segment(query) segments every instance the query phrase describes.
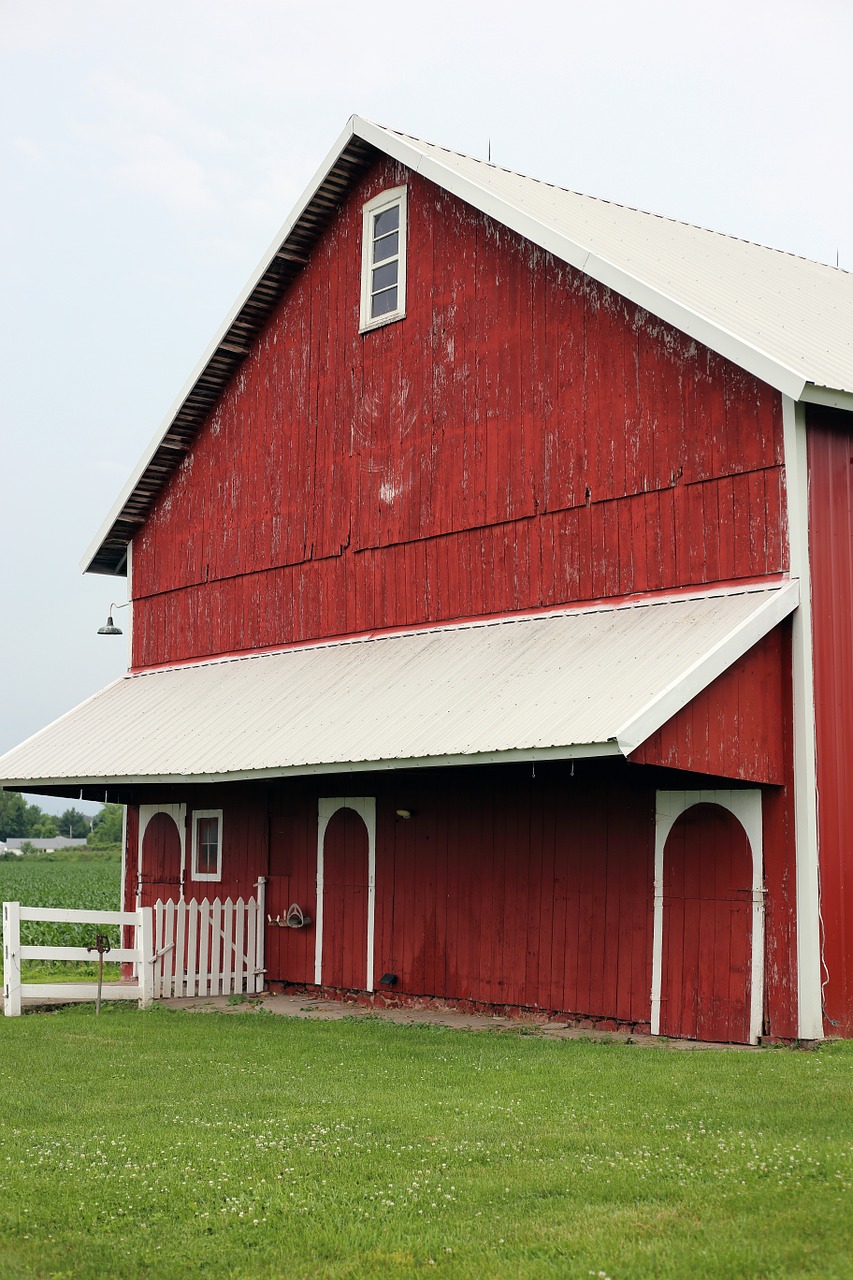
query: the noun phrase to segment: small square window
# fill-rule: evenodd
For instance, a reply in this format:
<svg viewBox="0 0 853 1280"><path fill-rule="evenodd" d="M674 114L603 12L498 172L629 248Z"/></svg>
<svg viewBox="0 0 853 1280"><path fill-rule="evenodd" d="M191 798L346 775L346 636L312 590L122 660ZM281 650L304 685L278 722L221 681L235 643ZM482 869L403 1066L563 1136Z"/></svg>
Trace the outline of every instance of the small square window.
<svg viewBox="0 0 853 1280"><path fill-rule="evenodd" d="M366 204L363 211L362 282L360 321L360 332L403 318L405 313L406 267L406 232L407 188L400 187L382 193Z"/></svg>
<svg viewBox="0 0 853 1280"><path fill-rule="evenodd" d="M192 879L198 881L220 881L222 874L222 809L218 810L201 810L193 812L192 841Z"/></svg>

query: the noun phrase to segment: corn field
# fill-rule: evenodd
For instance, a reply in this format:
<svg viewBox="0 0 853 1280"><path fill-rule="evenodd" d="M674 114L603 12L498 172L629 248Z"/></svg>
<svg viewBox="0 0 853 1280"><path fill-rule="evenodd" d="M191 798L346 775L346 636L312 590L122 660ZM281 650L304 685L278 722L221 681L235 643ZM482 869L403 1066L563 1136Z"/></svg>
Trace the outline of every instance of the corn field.
<svg viewBox="0 0 853 1280"><path fill-rule="evenodd" d="M11 861L0 861L0 901L18 901L24 905L55 908L119 910L120 906L120 859L107 858L90 861L48 861L29 856ZM23 922L21 933L22 944L30 945L87 946L94 942L96 925L73 925L44 922ZM119 930L118 926L106 930L113 946L119 946Z"/></svg>

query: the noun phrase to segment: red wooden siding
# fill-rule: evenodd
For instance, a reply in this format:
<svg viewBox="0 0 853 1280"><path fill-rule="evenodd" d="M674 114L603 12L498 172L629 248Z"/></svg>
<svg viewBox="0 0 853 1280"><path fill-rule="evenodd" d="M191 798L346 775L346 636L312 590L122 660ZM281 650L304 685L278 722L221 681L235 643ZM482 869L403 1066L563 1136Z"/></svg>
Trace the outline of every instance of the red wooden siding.
<svg viewBox="0 0 853 1280"><path fill-rule="evenodd" d="M445 994L461 999L562 1010L630 1022L648 1022L650 1008L652 876L654 807L651 793L585 783L508 785L497 778L489 785L470 786L440 799L410 787L398 800L416 814L407 823L396 820L391 805L380 810L377 845L376 977L386 970L399 974L399 990L419 994Z"/></svg>
<svg viewBox="0 0 853 1280"><path fill-rule="evenodd" d="M786 623L766 637L630 755L631 762L661 765L710 775L781 785L786 779L786 736L779 728L785 723L787 700L790 696L790 627Z"/></svg>
<svg viewBox="0 0 853 1280"><path fill-rule="evenodd" d="M735 816L715 804L698 804L681 815L671 830L664 851L660 1034L712 1041L748 1043L750 1030L752 884L752 855L745 831Z"/></svg>
<svg viewBox="0 0 853 1280"><path fill-rule="evenodd" d="M828 1032L853 1036L853 784L850 767L853 760L853 433L849 415L810 408L807 428L814 653L818 809L821 903L823 925L824 995Z"/></svg>
<svg viewBox="0 0 853 1280"><path fill-rule="evenodd" d="M387 971L399 975L394 990L404 994L559 1010L578 1015L643 1024L650 1018L655 792L662 775L645 782L646 772L622 765L609 779L597 767L579 764L573 777L569 766L537 767L537 777L499 769L437 771L428 775L387 775L361 779L359 792L377 797L374 981ZM251 897L259 874L267 876L267 913L276 919L295 901L313 921L307 929L267 927L267 980L311 984L314 980L318 814L318 797L347 790L338 780L288 782L186 791L187 808L223 808L223 880L219 883L186 883L186 897ZM764 788L765 882L767 886L765 996L767 1033L779 1036L796 1036L794 895L795 881L790 835L794 816L788 788ZM362 903L336 906L334 888L326 899L324 983L351 985L344 967L364 965L366 928ZM337 838L334 823L361 820L345 811L333 818L326 843L327 877L334 883ZM135 811L131 809L128 889L135 893ZM411 809L411 820L397 818L397 808ZM346 838L337 852L346 861Z"/></svg>
<svg viewBox="0 0 853 1280"><path fill-rule="evenodd" d="M381 160L346 200L219 403L134 543L134 666L339 634L771 574L786 569L780 397L767 386L393 162ZM408 316L402 321L359 336L361 206L379 190L404 181L409 185Z"/></svg>

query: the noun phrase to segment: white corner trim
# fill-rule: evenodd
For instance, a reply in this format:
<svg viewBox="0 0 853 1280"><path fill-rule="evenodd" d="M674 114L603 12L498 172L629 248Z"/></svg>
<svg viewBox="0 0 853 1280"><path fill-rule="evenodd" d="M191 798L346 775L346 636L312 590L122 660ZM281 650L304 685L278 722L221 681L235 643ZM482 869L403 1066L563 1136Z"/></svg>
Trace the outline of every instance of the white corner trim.
<svg viewBox="0 0 853 1280"><path fill-rule="evenodd" d="M796 609L799 598L799 583L794 579L785 583L717 643L668 685L617 731L616 740L622 753L627 756L762 639L777 625Z"/></svg>
<svg viewBox="0 0 853 1280"><path fill-rule="evenodd" d="M143 867L142 861L143 841L145 832L150 821L157 813L165 813L173 819L178 830L180 845L180 899L183 900L184 895L186 852L186 804L144 804L139 806L138 823L138 852L137 885L140 886ZM139 888L137 888L137 898L139 898Z"/></svg>
<svg viewBox="0 0 853 1280"><path fill-rule="evenodd" d="M812 1041L823 1037L819 895L819 840L817 801L814 682L809 538L808 482L805 407L784 396L782 402L789 545L791 573L797 575L802 585L800 608L794 613L792 631L792 658L796 875L798 1037Z"/></svg>
<svg viewBox="0 0 853 1280"><path fill-rule="evenodd" d="M316 986L322 986L323 925L324 907L324 843L327 826L333 815L341 809L350 808L362 818L368 833L368 896L365 991L372 992L374 987L375 884L376 878L376 798L371 797L321 797L318 802L318 826L315 949L314 981Z"/></svg>
<svg viewBox="0 0 853 1280"><path fill-rule="evenodd" d="M663 932L663 888L664 852L667 839L677 819L690 808L700 803L715 804L730 811L740 822L747 836L752 854L751 988L750 1021L750 1043L757 1043L762 1033L764 986L765 907L764 902L762 797L760 789L659 792L656 796L655 863L651 1007L651 1034L660 1035Z"/></svg>

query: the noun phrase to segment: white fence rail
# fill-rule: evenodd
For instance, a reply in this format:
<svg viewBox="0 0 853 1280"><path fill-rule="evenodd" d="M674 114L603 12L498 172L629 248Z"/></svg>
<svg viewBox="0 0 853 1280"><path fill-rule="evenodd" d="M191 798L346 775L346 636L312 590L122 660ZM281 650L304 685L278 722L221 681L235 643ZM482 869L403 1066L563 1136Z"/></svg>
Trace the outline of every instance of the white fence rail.
<svg viewBox="0 0 853 1280"><path fill-rule="evenodd" d="M115 948L109 952L110 960L135 964L138 981L107 985L107 999L137 999L141 1007L150 1003L152 998L151 965L144 962L153 951L152 910L143 908L132 912L106 912L27 907L15 902L5 902L3 906L4 1013L8 1016L19 1016L24 1000L64 1000L95 999L97 983L21 983L21 961L28 960L92 961L93 953L85 948L77 947L21 945L21 921L35 921L74 924L117 925L134 928L134 946Z"/></svg>
<svg viewBox="0 0 853 1280"><path fill-rule="evenodd" d="M264 926L265 878L257 882L257 896L247 900L159 901L153 906L130 912L105 912L24 907L17 903L3 903L4 961L4 1008L7 1016L20 1015L23 1000L95 1000L97 983L21 983L21 960L92 961L93 953L82 947L20 945L21 921L44 921L73 924L114 925L134 927L134 946L110 949L109 960L134 965L136 981L108 984L104 989L104 999L137 999L142 1007L155 998L261 992L264 985Z"/></svg>
<svg viewBox="0 0 853 1280"><path fill-rule="evenodd" d="M153 908L153 993L155 998L260 992L264 984L264 880L258 883L258 898L219 901L158 901Z"/></svg>

